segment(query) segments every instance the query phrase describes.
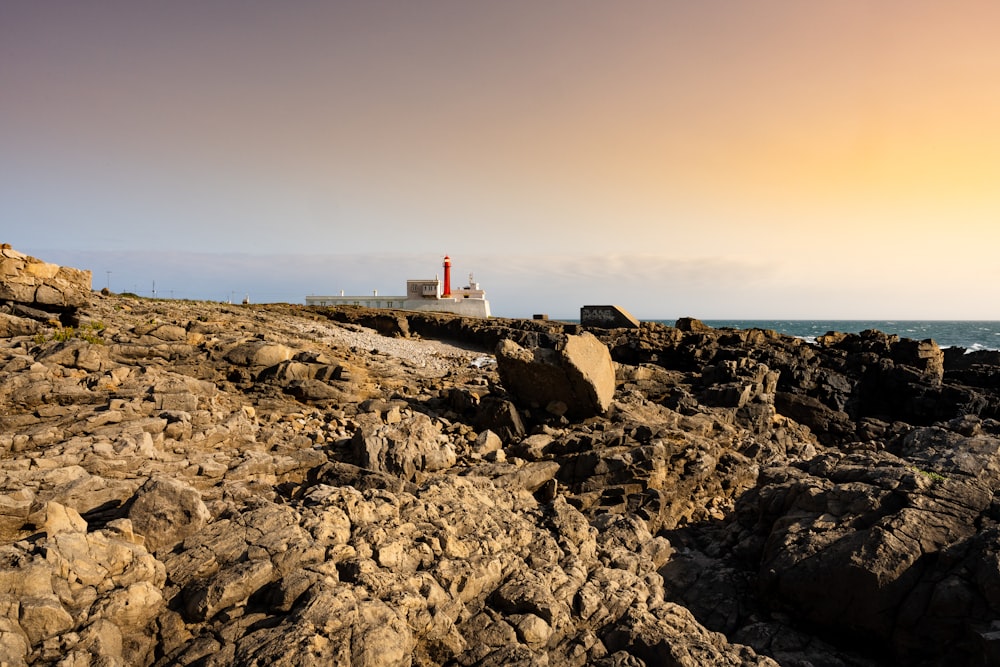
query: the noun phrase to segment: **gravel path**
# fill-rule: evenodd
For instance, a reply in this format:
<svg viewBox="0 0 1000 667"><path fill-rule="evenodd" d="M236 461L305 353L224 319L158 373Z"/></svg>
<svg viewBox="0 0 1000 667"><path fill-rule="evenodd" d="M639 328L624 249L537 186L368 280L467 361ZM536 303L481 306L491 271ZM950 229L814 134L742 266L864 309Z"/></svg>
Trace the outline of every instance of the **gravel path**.
<svg viewBox="0 0 1000 667"><path fill-rule="evenodd" d="M482 367L495 363L495 357L491 354L436 340L410 339L384 336L371 329L351 324L312 327L311 335L316 336L325 344L345 346L368 352L375 352L395 358L413 367L444 372L459 367L477 366Z"/></svg>

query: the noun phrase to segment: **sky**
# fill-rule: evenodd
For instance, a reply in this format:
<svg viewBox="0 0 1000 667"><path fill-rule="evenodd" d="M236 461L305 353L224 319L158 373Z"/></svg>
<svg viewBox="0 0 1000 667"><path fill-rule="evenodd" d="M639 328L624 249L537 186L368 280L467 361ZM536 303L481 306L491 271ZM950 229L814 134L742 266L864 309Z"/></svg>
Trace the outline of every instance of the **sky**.
<svg viewBox="0 0 1000 667"><path fill-rule="evenodd" d="M999 319L1000 169L1000 4L992 0L841 0L837 2L689 0L466 0L266 1L0 0L0 241L41 260L92 270L94 287L156 297L302 303L309 294L401 294L407 279L439 276L444 255L452 257L454 284L473 272L498 316L578 317L582 305L618 304L640 319Z"/></svg>

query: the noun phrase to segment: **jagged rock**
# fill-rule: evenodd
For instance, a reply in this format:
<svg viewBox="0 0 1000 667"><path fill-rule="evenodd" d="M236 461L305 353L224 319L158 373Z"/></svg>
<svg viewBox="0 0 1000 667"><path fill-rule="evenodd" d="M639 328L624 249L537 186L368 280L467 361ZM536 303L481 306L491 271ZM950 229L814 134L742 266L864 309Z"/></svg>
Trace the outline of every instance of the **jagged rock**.
<svg viewBox="0 0 1000 667"><path fill-rule="evenodd" d="M85 306L90 302L91 282L91 272L47 263L16 251L5 244L0 250L0 301L9 301L32 305L45 309L53 309L57 312Z"/></svg>
<svg viewBox="0 0 1000 667"><path fill-rule="evenodd" d="M128 517L131 521L135 532L143 536L149 549L154 552L172 548L188 537L198 533L211 517L198 491L179 480L161 477L151 479L140 487L130 502Z"/></svg>
<svg viewBox="0 0 1000 667"><path fill-rule="evenodd" d="M46 534L36 543L21 542L0 550L0 612L0 656L11 664L24 664L32 651L44 650L58 636L67 645L81 644L94 659L122 659L122 637L126 636L133 647L149 643L149 624L163 609L164 568L143 547L125 539L129 531L126 523L117 523L117 529L89 532L86 523L71 509L48 502L45 512L49 520L45 527ZM143 661L143 651L137 651L132 655ZM103 638L98 640L92 634L98 628Z"/></svg>
<svg viewBox="0 0 1000 667"><path fill-rule="evenodd" d="M500 439L502 443L509 443L518 441L525 435L526 429L523 421L516 407L511 401L490 397L486 397L481 403L474 419L475 426L483 430L488 430L496 434Z"/></svg>
<svg viewBox="0 0 1000 667"><path fill-rule="evenodd" d="M777 667L778 663L767 657L758 655L748 647L731 645L723 635L705 630L687 609L675 604L667 603L647 611L640 608L630 608L622 619L606 633L606 643L612 652L627 647L628 653L649 664L676 665L680 667L698 667L704 665L753 665Z"/></svg>
<svg viewBox="0 0 1000 667"><path fill-rule="evenodd" d="M11 493L0 495L0 541L6 542L12 540L21 533L22 528L28 519L34 499L34 494L28 489L19 489Z"/></svg>
<svg viewBox="0 0 1000 667"><path fill-rule="evenodd" d="M498 369L504 387L520 402L530 407L543 409L554 404L561 404L568 417L583 418L606 412L610 406L615 387L615 371L608 348L589 332L578 335L567 335L553 348L541 348L525 349L512 340L501 341L496 350Z"/></svg>
<svg viewBox="0 0 1000 667"><path fill-rule="evenodd" d="M9 338L17 336L30 336L35 334L40 330L40 326L37 321L28 318L15 316L0 311L0 338Z"/></svg>
<svg viewBox="0 0 1000 667"><path fill-rule="evenodd" d="M236 564L222 571L207 584L194 587L185 594L185 611L188 618L193 621L198 621L212 618L220 611L247 599L251 595L271 582L274 569L270 559L257 559Z"/></svg>
<svg viewBox="0 0 1000 667"><path fill-rule="evenodd" d="M489 429L485 429L478 436L473 446L473 451L481 455L485 455L500 450L502 446L502 441L498 435Z"/></svg>
<svg viewBox="0 0 1000 667"><path fill-rule="evenodd" d="M712 327L705 324L696 318L685 317L677 320L675 326L678 330L686 332L703 332L712 331Z"/></svg>
<svg viewBox="0 0 1000 667"><path fill-rule="evenodd" d="M358 465L372 470L400 475L406 481L415 480L418 471L432 472L448 468L455 464L457 458L454 446L444 438L438 426L425 415L417 413L407 420L392 424L376 424L363 426L352 439L353 459Z"/></svg>
<svg viewBox="0 0 1000 667"><path fill-rule="evenodd" d="M70 630L74 624L73 618L63 607L58 598L54 595L48 596L28 596L20 598L20 606L18 622L30 645L36 645L44 640Z"/></svg>
<svg viewBox="0 0 1000 667"><path fill-rule="evenodd" d="M487 353L503 340L560 354L575 324L495 319L478 321L431 313L381 313L272 304L252 308L110 296L93 298L76 316L103 325L98 342L49 336L51 313L30 304L7 303L4 314L28 319L47 335L0 337L0 660L15 664L406 664L505 665L764 664L763 653L787 664L863 667L953 660L988 664L1000 646L997 554L1000 412L993 360L940 354L935 345L877 334L826 336L816 345L767 331L715 330L693 320L598 331L612 361L613 400L584 417L571 411L581 401L548 394L526 401L509 388ZM450 348L434 338L458 341L472 350ZM391 339L369 327L382 318Z"/></svg>
<svg viewBox="0 0 1000 667"><path fill-rule="evenodd" d="M50 502L45 505L44 511L45 513L45 518L42 530L50 537L60 532L64 531L85 532L87 528L87 524L79 514L74 510L54 502Z"/></svg>
<svg viewBox="0 0 1000 667"><path fill-rule="evenodd" d="M953 624L940 625L932 635L922 632L931 624L918 621L911 603L915 595L926 600L931 591L938 591L939 606L921 607L921 614L947 615L954 605L943 603L948 578L965 571L938 567L928 570L929 564L949 562L943 555L971 539L993 501L993 489L1000 487L1000 439L989 437L966 438L940 429L918 429L906 437L903 450L911 463L884 452L818 456L806 469L786 468L767 471L761 487L744 501L756 503L757 528L766 527L760 574L765 596L791 608L803 619L835 631L851 633L865 641L880 641L897 647L897 655L908 663L918 656L972 656L965 633ZM951 592L967 598L969 603L958 603L965 622L986 626L1000 609L983 601L977 606L971 600L983 600L985 589L963 585Z"/></svg>
<svg viewBox="0 0 1000 667"><path fill-rule="evenodd" d="M30 650L31 641L17 620L0 614L0 664L10 665L14 667L19 667L27 664L26 658Z"/></svg>

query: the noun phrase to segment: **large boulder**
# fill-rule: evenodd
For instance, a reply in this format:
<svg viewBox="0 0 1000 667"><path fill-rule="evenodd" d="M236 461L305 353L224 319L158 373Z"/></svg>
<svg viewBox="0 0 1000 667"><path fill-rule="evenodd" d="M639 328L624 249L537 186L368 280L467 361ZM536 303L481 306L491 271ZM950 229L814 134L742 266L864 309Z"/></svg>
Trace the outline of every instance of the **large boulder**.
<svg viewBox="0 0 1000 667"><path fill-rule="evenodd" d="M51 264L15 251L6 243L0 246L0 301L7 301L36 306L45 310L55 309L59 311L82 307L88 304L91 290L92 273L88 271Z"/></svg>
<svg viewBox="0 0 1000 667"><path fill-rule="evenodd" d="M211 517L198 491L179 480L166 477L157 477L149 480L136 492L128 512L134 531L145 538L145 544L151 552L170 549L201 530Z"/></svg>
<svg viewBox="0 0 1000 667"><path fill-rule="evenodd" d="M606 412L610 406L615 388L615 372L609 349L588 331L578 335L567 335L559 337L554 348L536 347L528 349L509 339L501 340L496 349L497 366L502 384L517 402L529 408L540 408L556 414L564 414L569 418L585 418Z"/></svg>

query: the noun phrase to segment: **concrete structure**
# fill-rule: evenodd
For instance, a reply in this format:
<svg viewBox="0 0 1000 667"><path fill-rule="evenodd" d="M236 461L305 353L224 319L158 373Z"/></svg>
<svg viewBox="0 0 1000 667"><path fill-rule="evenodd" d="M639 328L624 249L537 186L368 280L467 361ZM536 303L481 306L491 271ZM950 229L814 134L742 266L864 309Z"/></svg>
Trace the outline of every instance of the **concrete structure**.
<svg viewBox="0 0 1000 667"><path fill-rule="evenodd" d="M638 320L622 307L614 305L588 305L581 308L580 319L580 325L599 328L637 328L641 325Z"/></svg>
<svg viewBox="0 0 1000 667"><path fill-rule="evenodd" d="M483 291L470 272L468 286L461 288L451 288L451 263L450 257L444 256L444 282L436 277L432 279L407 279L405 295L379 295L376 289L372 295L358 296L346 296L342 293L337 296L310 295L305 297L306 306L328 306L353 305L371 308L385 308L420 311L444 312L473 317L490 317L489 303Z"/></svg>

